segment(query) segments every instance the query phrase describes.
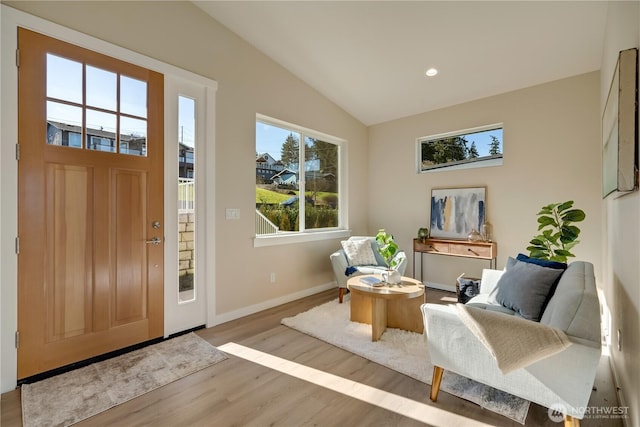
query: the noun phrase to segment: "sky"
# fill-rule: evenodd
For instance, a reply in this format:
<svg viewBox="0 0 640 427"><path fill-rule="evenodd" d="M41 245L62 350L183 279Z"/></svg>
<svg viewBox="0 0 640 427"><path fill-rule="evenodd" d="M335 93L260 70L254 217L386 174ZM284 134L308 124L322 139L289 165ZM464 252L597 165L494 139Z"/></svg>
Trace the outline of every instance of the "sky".
<svg viewBox="0 0 640 427"><path fill-rule="evenodd" d="M501 143L503 142L503 128L493 130L480 132L472 134L467 136L468 147L471 147L471 143L475 141L478 152L480 157L489 156L489 151L490 145L489 145L492 141L491 137L492 135L498 138ZM502 143L501 145L501 153L502 151Z"/></svg>
<svg viewBox="0 0 640 427"><path fill-rule="evenodd" d="M268 153L276 160L281 160L281 148L283 143L291 132L291 131L271 125L264 124L256 121L256 141L258 141L256 145L256 150L259 154Z"/></svg>
<svg viewBox="0 0 640 427"><path fill-rule="evenodd" d="M194 147L195 135L195 102L192 98L188 98L183 96L179 96L179 114L178 141L190 147Z"/></svg>

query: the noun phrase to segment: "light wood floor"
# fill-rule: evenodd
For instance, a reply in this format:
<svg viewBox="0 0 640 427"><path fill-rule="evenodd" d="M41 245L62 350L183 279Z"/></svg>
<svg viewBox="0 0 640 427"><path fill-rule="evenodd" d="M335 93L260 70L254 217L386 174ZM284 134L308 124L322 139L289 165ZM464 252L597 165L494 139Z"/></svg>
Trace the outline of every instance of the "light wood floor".
<svg viewBox="0 0 640 427"><path fill-rule="evenodd" d="M83 422L79 426L296 426L403 426L426 425L413 419L311 383L231 355L229 359L109 410ZM467 418L467 422L456 423L461 426L479 422L494 426L519 426L520 424L441 391L436 404L428 400L429 386L355 355L281 325L280 318L291 316L337 297L337 291L331 290L218 326L197 333L217 347L232 342L248 347L422 403L435 413L427 425L446 427L452 426L451 414L458 414ZM597 406L618 406L607 359L602 359L590 405ZM9 427L21 425L20 390L2 394L0 426ZM532 403L526 422L526 426L562 426L549 420L546 409ZM583 419L582 427L603 426L623 426L619 420L600 419ZM427 289L427 300L431 302L447 302L455 294Z"/></svg>

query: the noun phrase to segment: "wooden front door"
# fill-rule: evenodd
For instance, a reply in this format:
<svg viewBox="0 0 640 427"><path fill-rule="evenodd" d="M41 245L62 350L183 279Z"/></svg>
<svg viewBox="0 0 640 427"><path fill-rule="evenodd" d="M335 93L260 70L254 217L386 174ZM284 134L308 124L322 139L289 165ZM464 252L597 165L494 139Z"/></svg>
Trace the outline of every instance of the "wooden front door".
<svg viewBox="0 0 640 427"><path fill-rule="evenodd" d="M163 335L163 75L24 29L19 29L18 118L19 152L18 175L18 222L19 244L18 267L18 379L23 378L155 338Z"/></svg>

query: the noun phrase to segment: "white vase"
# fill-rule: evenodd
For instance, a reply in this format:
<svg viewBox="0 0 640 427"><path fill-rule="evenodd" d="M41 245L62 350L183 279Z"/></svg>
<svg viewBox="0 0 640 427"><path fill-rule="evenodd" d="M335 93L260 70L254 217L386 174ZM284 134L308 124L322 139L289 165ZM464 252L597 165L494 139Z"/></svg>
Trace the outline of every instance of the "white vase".
<svg viewBox="0 0 640 427"><path fill-rule="evenodd" d="M388 270L382 273L382 275L383 281L389 284L400 284L402 280L401 279L401 275L398 271L394 270Z"/></svg>

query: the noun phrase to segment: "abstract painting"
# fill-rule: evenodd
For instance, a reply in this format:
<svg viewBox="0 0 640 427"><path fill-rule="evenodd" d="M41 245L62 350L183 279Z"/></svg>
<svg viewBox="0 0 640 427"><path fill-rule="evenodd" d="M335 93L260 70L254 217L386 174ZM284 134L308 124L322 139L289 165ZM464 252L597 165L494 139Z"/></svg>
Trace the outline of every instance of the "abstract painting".
<svg viewBox="0 0 640 427"><path fill-rule="evenodd" d="M435 238L456 239L467 239L469 233L474 229L479 233L482 225L485 221L485 187L477 187L475 188L462 188L432 189L431 196L431 214L430 221L431 237Z"/></svg>

